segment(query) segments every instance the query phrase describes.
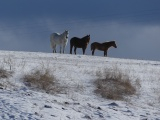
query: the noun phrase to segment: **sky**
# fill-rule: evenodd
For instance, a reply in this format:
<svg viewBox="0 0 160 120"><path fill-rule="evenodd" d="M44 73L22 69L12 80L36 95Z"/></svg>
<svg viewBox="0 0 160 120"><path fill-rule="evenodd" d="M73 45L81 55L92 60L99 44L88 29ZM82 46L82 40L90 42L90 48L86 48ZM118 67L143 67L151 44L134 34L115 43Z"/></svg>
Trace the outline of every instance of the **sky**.
<svg viewBox="0 0 160 120"><path fill-rule="evenodd" d="M108 51L108 56L110 57L130 59L153 60L160 61L160 55L156 53L160 51L160 7L159 9L160 1L158 0L102 0L98 1L88 0L78 0L80 1L72 0L67 1L63 0L0 0L0 50L24 51L37 52L41 52L52 53L52 50L50 46L50 34L55 32L62 33L66 30L70 31L69 32L69 38L65 53L69 55L69 42L72 37L77 37L81 38L90 33L91 38L90 43L86 50L86 55L91 55L90 44L93 42L103 42L108 41L115 40L118 48L110 48ZM103 52L96 50L95 53L96 56L103 56ZM77 48L77 54L82 54L82 50ZM56 50L59 51L59 45Z"/></svg>

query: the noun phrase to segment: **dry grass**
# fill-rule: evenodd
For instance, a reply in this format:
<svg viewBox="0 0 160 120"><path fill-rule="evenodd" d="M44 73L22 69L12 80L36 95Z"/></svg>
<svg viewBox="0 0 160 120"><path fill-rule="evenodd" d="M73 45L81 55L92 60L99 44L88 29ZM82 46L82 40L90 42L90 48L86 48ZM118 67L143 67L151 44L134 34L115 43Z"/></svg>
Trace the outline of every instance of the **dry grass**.
<svg viewBox="0 0 160 120"><path fill-rule="evenodd" d="M0 69L0 81L1 79L0 84L0 89L5 89L10 88L10 89L14 87L14 84L10 82L12 81L9 81L9 78L12 77L12 76L14 72L13 71L9 71L5 70L2 66Z"/></svg>
<svg viewBox="0 0 160 120"><path fill-rule="evenodd" d="M2 68L0 68L0 79L4 78L8 78L12 76L13 72L12 71L8 71Z"/></svg>
<svg viewBox="0 0 160 120"><path fill-rule="evenodd" d="M24 81L25 85L31 88L31 89L38 90L42 90L46 92L47 93L48 93L52 94L61 92L62 89L61 88L58 83L56 78L52 75L50 69L45 69L43 70L34 70L32 73L24 75L25 76L21 79Z"/></svg>
<svg viewBox="0 0 160 120"><path fill-rule="evenodd" d="M99 94L104 98L116 100L124 100L124 97L127 96L132 95L136 93L136 89L131 83L131 81L128 74L125 73L125 74L121 72L118 68L114 68L112 69L107 69L103 71L103 73L98 72L97 74L98 76L98 80L97 78L95 82L96 88L95 93L98 93Z"/></svg>

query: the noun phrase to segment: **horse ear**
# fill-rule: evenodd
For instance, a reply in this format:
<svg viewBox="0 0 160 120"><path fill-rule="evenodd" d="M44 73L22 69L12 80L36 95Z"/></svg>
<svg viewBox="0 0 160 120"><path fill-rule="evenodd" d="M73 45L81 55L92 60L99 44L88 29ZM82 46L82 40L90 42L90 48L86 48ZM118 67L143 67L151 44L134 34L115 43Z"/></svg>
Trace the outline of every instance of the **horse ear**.
<svg viewBox="0 0 160 120"><path fill-rule="evenodd" d="M67 30L64 31L67 33L69 33L69 31Z"/></svg>

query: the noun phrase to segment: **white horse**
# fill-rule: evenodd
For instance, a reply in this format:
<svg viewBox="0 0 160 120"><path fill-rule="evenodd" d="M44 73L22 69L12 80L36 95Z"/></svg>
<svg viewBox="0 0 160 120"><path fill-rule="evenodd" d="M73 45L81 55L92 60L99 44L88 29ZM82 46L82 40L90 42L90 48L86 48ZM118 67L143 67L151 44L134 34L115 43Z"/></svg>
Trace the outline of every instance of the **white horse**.
<svg viewBox="0 0 160 120"><path fill-rule="evenodd" d="M61 54L61 50L63 46L63 54L65 50L65 46L66 47L68 41L69 31L65 30L66 31L61 34L59 33L53 33L50 35L50 39L52 50L53 48L53 53L56 53L56 45L60 45L60 52Z"/></svg>

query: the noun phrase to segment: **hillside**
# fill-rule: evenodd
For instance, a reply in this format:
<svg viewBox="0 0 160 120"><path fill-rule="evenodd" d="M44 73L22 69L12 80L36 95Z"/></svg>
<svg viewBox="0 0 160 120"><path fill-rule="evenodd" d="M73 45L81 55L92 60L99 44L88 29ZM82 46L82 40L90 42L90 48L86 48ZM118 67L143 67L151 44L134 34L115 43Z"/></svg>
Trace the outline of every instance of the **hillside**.
<svg viewBox="0 0 160 120"><path fill-rule="evenodd" d="M160 62L156 61L147 61L139 60L123 59L104 57L93 56L79 55L61 54L30 52L1 51L0 51L0 67L8 72L8 77L1 77L0 84L0 119L3 120L72 120L84 120L88 119L95 120L160 120ZM136 88L137 90L134 95L128 96L123 100L114 100L103 98L98 94L94 92L96 88L94 82L99 76L96 74L103 73L103 69L109 70L113 70L118 69L129 76L131 83L135 84L138 80ZM23 81L24 76L29 74L33 72L38 69L41 70L48 70L56 80L58 88L54 88L59 92L49 94L44 91L39 89L35 89L33 86L25 84ZM57 89L62 89L62 90L58 91Z"/></svg>

